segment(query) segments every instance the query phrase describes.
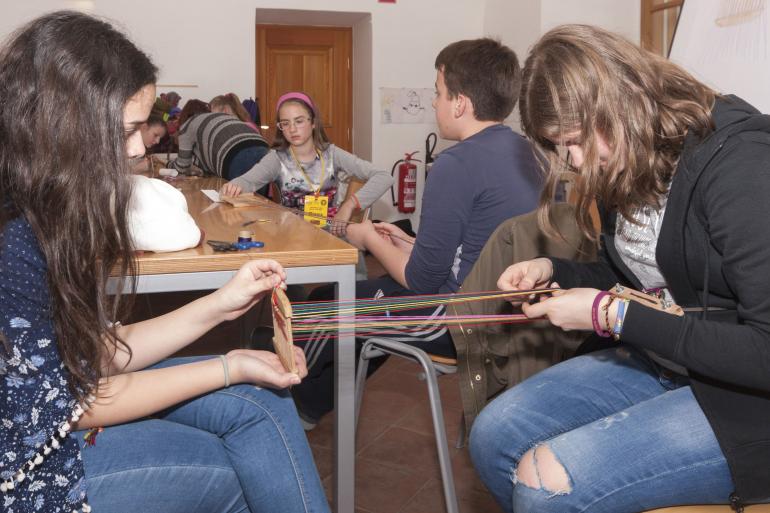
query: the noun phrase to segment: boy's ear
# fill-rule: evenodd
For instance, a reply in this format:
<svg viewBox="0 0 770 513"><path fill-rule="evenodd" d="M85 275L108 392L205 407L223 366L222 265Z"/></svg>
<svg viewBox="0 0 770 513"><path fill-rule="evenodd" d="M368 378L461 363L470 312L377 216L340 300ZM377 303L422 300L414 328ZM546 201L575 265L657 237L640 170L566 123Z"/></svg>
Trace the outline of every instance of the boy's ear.
<svg viewBox="0 0 770 513"><path fill-rule="evenodd" d="M461 94L458 94L455 100L454 112L454 116L457 120L464 115L468 109L472 112L472 105L469 98Z"/></svg>

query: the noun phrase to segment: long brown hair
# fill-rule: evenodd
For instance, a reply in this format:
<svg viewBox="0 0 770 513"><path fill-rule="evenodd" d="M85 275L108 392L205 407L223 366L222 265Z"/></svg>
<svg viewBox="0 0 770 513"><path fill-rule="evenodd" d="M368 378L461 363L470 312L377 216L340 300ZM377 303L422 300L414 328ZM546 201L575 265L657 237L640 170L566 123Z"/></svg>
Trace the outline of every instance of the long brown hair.
<svg viewBox="0 0 770 513"><path fill-rule="evenodd" d="M312 135L314 146L320 151L326 150L330 143L329 139L325 132L321 118L320 113L305 101L298 98L291 98L281 103L276 110L276 127L280 120L280 108L289 103L294 103L305 109L309 118L314 124ZM281 130L277 128L271 148L282 150L286 150L290 145L289 141L285 138Z"/></svg>
<svg viewBox="0 0 770 513"><path fill-rule="evenodd" d="M209 105L201 100L196 99L192 99L187 101L185 105L182 109L179 116L179 126L181 127L191 118L199 114L205 113L209 113L210 111Z"/></svg>
<svg viewBox="0 0 770 513"><path fill-rule="evenodd" d="M212 110L227 106L240 121L247 123L254 123L248 112L242 104L238 96L233 93L226 93L228 94L215 96L209 103L209 109Z"/></svg>
<svg viewBox="0 0 770 513"><path fill-rule="evenodd" d="M524 65L520 109L523 130L535 143L547 158L548 175L540 206L540 218L547 230L553 233L549 207L563 173L570 168L560 155L557 143L576 136L585 157L575 184L577 195L577 220L582 231L594 241L596 237L589 211L592 200L598 200L606 208L616 210L628 220L635 208L645 205L657 207L671 180L688 130L705 137L713 128L710 112L717 94L676 65L633 44L620 36L596 27L581 25L564 25L548 31L534 46ZM600 165L596 136L605 139L611 153L607 161Z"/></svg>
<svg viewBox="0 0 770 513"><path fill-rule="evenodd" d="M157 70L148 57L124 36L107 23L77 12L58 11L36 19L20 29L0 52L0 229L8 221L22 215L31 225L47 263L52 316L59 352L69 373L69 386L79 399L95 387L102 375L102 364L114 356L120 345L130 356L130 349L120 340L112 323L126 315L127 302L121 292L126 284L126 278L119 278L115 295L108 294L107 283L113 269L119 276L126 276L133 291L135 266L126 218L131 188L122 109L130 98L144 86L155 83Z"/></svg>

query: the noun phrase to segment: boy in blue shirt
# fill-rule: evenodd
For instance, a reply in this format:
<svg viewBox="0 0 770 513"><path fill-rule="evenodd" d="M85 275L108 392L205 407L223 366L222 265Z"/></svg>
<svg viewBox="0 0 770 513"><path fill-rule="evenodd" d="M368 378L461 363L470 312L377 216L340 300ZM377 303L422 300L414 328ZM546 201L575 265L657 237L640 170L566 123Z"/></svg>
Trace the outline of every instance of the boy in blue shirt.
<svg viewBox="0 0 770 513"><path fill-rule="evenodd" d="M507 219L534 210L537 205L542 182L533 151L528 141L502 123L517 103L521 80L519 64L514 51L496 41L485 38L455 42L444 48L436 59L436 94L433 101L439 133L442 138L459 142L437 156L425 186L419 232L414 240L393 224L368 222L350 225L347 230L348 241L359 248L369 250L387 270L389 276L357 283L358 298L417 295L456 292L473 266L488 238L500 223ZM304 345L310 371L308 378L293 392L305 420L313 420L332 408L333 352L328 333L320 333ZM431 316L435 321L418 333L405 327L402 331L389 325L381 335L417 346L430 353L453 357L455 353L450 335L441 321L445 311L443 305L423 311L407 310L403 315Z"/></svg>

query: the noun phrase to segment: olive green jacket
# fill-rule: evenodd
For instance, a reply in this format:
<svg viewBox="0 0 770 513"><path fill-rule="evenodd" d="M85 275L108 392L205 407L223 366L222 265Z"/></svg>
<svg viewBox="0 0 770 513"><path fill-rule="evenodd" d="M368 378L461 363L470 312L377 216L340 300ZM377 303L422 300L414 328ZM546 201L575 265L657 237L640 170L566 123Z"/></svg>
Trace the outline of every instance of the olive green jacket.
<svg viewBox="0 0 770 513"><path fill-rule="evenodd" d="M495 324L475 326L449 326L457 354L458 373L467 431L489 398L543 369L566 358L579 345L581 334L568 334L544 321L538 321L534 324L518 325ZM553 210L554 221L566 240L550 239L539 229L536 212L512 218L502 223L491 236L462 286L460 292L476 292L496 290L497 279L510 264L542 256L549 256L586 261L594 259L595 249L591 243L581 236L574 219L573 208L566 204L557 204ZM513 311L511 304L503 299L457 303L448 306L448 315L494 315Z"/></svg>

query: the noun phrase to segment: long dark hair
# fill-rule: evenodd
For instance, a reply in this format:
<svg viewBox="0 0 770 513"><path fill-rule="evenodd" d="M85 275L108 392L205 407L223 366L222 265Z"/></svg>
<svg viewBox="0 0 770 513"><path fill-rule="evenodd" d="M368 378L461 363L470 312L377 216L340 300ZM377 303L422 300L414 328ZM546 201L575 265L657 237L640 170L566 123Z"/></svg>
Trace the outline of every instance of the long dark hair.
<svg viewBox="0 0 770 513"><path fill-rule="evenodd" d="M145 86L156 81L157 70L149 58L124 36L105 22L77 12L62 11L44 15L18 30L0 53L0 226L20 215L25 217L33 229L46 260L53 321L59 351L68 371L72 391L79 398L96 386L102 374L102 366L120 348L130 353L130 349L120 340L112 323L127 313L125 297L121 293L126 281L120 277L116 295L107 294L107 281L113 271L134 286L135 264L127 224L127 210L131 189L123 111L127 101Z"/></svg>
<svg viewBox="0 0 770 513"><path fill-rule="evenodd" d="M534 46L524 65L520 110L523 130L545 154L550 163L547 181L541 201L540 218L547 229L551 231L549 208L562 172L568 169L554 142L576 132L584 154L584 161L576 181L578 223L584 234L596 241L597 235L593 229L589 211L590 204L595 199L630 220L634 209L646 205L658 207L660 195L666 191L674 173L688 130L703 137L712 130L711 112L717 93L668 60L646 51L618 35L596 27L581 25L565 25L550 30ZM605 164L600 166L596 135L604 138L612 153Z"/></svg>

